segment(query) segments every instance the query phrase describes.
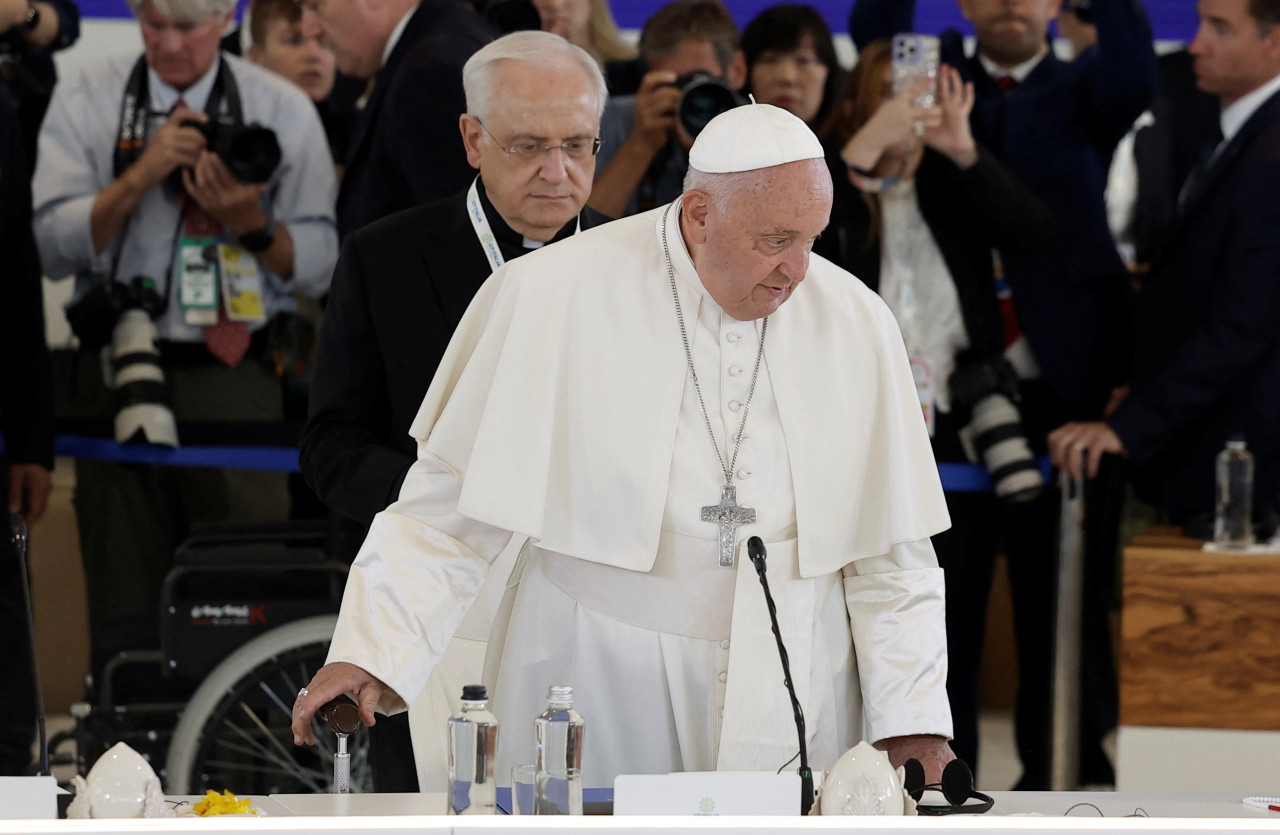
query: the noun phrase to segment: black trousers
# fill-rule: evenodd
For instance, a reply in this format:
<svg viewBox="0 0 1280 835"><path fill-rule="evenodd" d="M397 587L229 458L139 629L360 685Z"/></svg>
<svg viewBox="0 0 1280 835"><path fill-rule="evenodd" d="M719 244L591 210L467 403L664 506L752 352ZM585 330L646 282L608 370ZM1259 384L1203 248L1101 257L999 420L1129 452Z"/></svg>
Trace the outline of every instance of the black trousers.
<svg viewBox="0 0 1280 835"><path fill-rule="evenodd" d="M0 635L4 636L5 648L0 665L0 731L0 776L19 776L27 774L33 761L32 750L36 734L36 685L32 672L30 648L31 637L26 614L22 569L9 530L8 514L6 510L0 544ZM8 482L8 463L0 456L0 481L7 496Z"/></svg>
<svg viewBox="0 0 1280 835"><path fill-rule="evenodd" d="M1015 789L1045 790L1050 787L1052 752L1052 699L1055 628L1059 493L1054 482L1034 501L1006 505L992 494L947 493L952 528L932 539L945 576L949 666L948 689L955 729L952 749L977 771L979 763L978 729L980 674L988 604L996 559L1002 550L1006 557L1012 598L1018 679L1014 716L1015 743L1024 772ZM1102 750L1101 740L1116 724L1118 694L1109 620L1115 597L1117 539L1123 492L1123 473L1119 460L1108 460L1086 493L1085 566L1082 636L1080 784L1115 782L1112 766ZM1024 394L1022 418L1034 451L1043 455L1046 433L1067 419L1059 416L1067 412L1045 389L1032 384ZM939 461L964 461L955 426L941 415L934 444Z"/></svg>

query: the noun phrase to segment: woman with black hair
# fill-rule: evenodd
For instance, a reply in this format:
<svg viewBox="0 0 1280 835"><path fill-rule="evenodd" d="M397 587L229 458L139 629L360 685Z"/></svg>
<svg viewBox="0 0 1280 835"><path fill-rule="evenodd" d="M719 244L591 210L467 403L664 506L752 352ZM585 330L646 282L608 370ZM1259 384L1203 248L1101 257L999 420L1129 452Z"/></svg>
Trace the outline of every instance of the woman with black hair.
<svg viewBox="0 0 1280 835"><path fill-rule="evenodd" d="M778 106L801 118L815 130L823 123L840 88L843 73L836 56L831 31L819 13L811 6L795 4L779 4L765 9L748 24L742 34L742 45L749 71L747 91L754 95L757 102Z"/></svg>

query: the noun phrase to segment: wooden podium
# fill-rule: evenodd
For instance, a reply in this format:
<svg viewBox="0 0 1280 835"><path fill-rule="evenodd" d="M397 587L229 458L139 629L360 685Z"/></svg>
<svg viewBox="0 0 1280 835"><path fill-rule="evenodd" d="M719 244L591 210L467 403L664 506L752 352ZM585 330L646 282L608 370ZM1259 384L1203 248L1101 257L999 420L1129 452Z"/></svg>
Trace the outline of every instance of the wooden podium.
<svg viewBox="0 0 1280 835"><path fill-rule="evenodd" d="M1205 789L1207 780L1225 786L1222 790L1238 790L1241 780L1261 770L1272 794L1280 761L1280 554L1203 552L1201 540L1186 538L1176 528L1150 527L1124 550L1122 621L1120 656L1120 733L1118 743L1117 788L1136 791L1157 783L1167 792L1172 778L1182 790Z"/></svg>

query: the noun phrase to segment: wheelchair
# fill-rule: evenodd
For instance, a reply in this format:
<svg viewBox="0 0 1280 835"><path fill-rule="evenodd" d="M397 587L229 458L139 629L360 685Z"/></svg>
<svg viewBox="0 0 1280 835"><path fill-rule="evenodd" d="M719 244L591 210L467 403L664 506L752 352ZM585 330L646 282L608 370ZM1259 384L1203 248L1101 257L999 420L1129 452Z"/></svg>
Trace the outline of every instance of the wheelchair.
<svg viewBox="0 0 1280 835"><path fill-rule="evenodd" d="M295 747L290 726L296 693L326 660L348 567L328 556L329 523L320 520L204 529L191 535L177 550L161 591L159 647L117 652L90 688L90 699L72 706L77 770L83 775L110 746L123 740L152 762L168 794L203 794L207 789L230 790L236 794L319 793L331 791L336 738L325 727L316 727L316 747ZM349 738L351 791L371 791L367 733L358 733Z"/></svg>

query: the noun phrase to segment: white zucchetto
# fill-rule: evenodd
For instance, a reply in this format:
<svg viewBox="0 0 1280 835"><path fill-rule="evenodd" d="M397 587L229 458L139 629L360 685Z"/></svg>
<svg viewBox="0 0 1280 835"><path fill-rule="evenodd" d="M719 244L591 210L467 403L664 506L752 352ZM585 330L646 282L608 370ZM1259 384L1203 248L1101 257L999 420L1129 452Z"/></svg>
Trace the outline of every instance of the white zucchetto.
<svg viewBox="0 0 1280 835"><path fill-rule="evenodd" d="M713 118L699 134L689 153L689 166L704 173L732 173L756 170L808 159L823 159L824 152L819 140L803 120L783 109L768 104L747 104L729 110Z"/></svg>

